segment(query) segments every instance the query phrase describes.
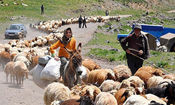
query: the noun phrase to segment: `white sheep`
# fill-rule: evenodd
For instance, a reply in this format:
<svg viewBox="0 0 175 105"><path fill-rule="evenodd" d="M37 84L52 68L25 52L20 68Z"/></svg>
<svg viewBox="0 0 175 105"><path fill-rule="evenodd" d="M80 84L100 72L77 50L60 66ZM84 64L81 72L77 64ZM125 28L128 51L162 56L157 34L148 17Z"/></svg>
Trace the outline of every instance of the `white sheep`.
<svg viewBox="0 0 175 105"><path fill-rule="evenodd" d="M25 63L21 61L16 61L14 64L13 70L15 75L16 75L16 79L18 86L19 84L23 85L24 77L25 75L27 79L28 77L28 75L29 71Z"/></svg>
<svg viewBox="0 0 175 105"><path fill-rule="evenodd" d="M166 105L167 105L166 102L165 102L158 97L152 94L147 94L145 95L147 100L152 101L154 101L161 104Z"/></svg>
<svg viewBox="0 0 175 105"><path fill-rule="evenodd" d="M117 102L117 101L113 95L109 93L105 92L102 92L98 94L95 100L95 105L118 105Z"/></svg>
<svg viewBox="0 0 175 105"><path fill-rule="evenodd" d="M100 88L102 92L107 92L117 89L118 91L120 84L120 82L118 82L111 80L106 80L100 85L99 89Z"/></svg>
<svg viewBox="0 0 175 105"><path fill-rule="evenodd" d="M70 99L70 92L69 88L58 82L54 82L50 84L45 88L44 99L44 101L45 105L50 105L53 101L57 100L60 101L64 101Z"/></svg>
<svg viewBox="0 0 175 105"><path fill-rule="evenodd" d="M151 102L149 101L145 98L143 96L137 95L133 95L131 96L125 101L123 105L147 105Z"/></svg>

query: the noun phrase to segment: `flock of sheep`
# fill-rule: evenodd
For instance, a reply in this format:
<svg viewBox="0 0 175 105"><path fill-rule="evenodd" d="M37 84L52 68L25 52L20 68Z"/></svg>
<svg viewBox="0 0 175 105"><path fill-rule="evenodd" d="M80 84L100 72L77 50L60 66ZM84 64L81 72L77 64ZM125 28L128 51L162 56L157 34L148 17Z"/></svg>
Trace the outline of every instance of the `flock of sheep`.
<svg viewBox="0 0 175 105"><path fill-rule="evenodd" d="M50 32L48 33L52 32L56 33L60 32L58 30L58 28L64 25L73 24L74 24L78 23L78 19L80 18L73 18L69 19L65 19L57 20L42 21L37 24L33 25L31 24L30 26L36 29L43 30L41 31ZM88 16L90 17L85 17L87 18L86 21L87 23L94 22L92 23L99 22L104 22L113 20L120 21L120 17L118 16Z"/></svg>
<svg viewBox="0 0 175 105"><path fill-rule="evenodd" d="M13 5L18 5L27 6L29 6L22 1L24 0L17 0L19 1L14 0L13 3ZM8 6L12 4L6 3L4 3L4 0L0 0L1 3L0 6Z"/></svg>
<svg viewBox="0 0 175 105"><path fill-rule="evenodd" d="M135 74L132 74L130 70L127 66L123 65L119 65L112 69L106 69L102 68L91 59L83 59L82 64L86 69L85 77L81 80L81 84L77 84L70 88L64 85L64 81L50 83L46 88L45 86L44 101L45 105L166 105L175 104L175 74L166 74L160 69L148 66L144 66L139 69ZM5 65L4 70L7 76L7 82L8 80L8 75L10 75L11 81L12 83L23 84L24 76L28 79L28 74L31 69L35 67L38 63L38 58L49 54L48 48L44 46L50 45L57 41L63 35L60 33L51 33L47 36L40 36L36 37L32 40L13 40L6 44L0 44L0 64ZM58 25L59 21L50 21L46 22L39 22L41 23L32 27L46 31L51 31L51 32L60 26L63 22ZM73 21L75 19L68 19L64 24L70 24L78 21L77 20ZM93 22L94 20L90 18L90 22Z"/></svg>
<svg viewBox="0 0 175 105"><path fill-rule="evenodd" d="M62 84L62 83L57 82L49 84L45 89L44 100L45 104L48 105L160 105L175 104L175 85L174 81L175 79L175 75L173 74L167 74L165 75L162 70L158 69L149 66L145 66L141 67L132 77L130 69L126 66L124 65L120 65L116 66L113 70L109 69L103 69L97 68L91 69L94 67L100 67L96 63L90 60L87 60L85 66L91 70L87 75L87 81L83 81L83 84L80 84L76 85L70 89Z"/></svg>

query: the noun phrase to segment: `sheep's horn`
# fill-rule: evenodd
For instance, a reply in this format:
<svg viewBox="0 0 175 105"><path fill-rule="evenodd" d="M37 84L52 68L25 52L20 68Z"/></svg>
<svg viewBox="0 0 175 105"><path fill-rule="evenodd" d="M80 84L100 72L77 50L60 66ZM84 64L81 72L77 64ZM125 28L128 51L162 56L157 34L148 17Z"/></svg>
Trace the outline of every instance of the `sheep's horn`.
<svg viewBox="0 0 175 105"><path fill-rule="evenodd" d="M158 84L158 86L164 83L166 83L171 84L169 82L165 81L163 82Z"/></svg>

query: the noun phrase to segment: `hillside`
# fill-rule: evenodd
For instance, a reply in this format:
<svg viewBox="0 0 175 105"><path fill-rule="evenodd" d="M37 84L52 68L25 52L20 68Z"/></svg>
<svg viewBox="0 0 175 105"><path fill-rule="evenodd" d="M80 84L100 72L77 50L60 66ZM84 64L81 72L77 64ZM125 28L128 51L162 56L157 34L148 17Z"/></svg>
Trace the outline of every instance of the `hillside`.
<svg viewBox="0 0 175 105"><path fill-rule="evenodd" d="M16 19L20 19L20 17L22 17L35 18L40 20L49 19L54 19L78 16L81 14L84 15L104 15L104 10L109 10L111 15L124 14L128 14L128 13L132 14L141 12L142 11L165 12L163 11L171 10L175 8L175 1L173 0L65 0L51 0L53 1L45 0L42 1L38 0L4 0L0 7L0 21L6 21ZM41 16L40 13L40 6L43 4L45 8L45 15Z"/></svg>

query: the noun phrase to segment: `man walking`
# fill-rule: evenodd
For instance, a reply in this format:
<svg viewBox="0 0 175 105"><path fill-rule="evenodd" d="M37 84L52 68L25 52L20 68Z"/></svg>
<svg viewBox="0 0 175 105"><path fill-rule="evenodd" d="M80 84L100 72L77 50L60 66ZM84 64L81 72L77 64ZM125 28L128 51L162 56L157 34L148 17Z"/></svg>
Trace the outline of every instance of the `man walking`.
<svg viewBox="0 0 175 105"><path fill-rule="evenodd" d="M84 27L87 28L86 23L86 19L84 15L83 23L83 27L82 28L84 28Z"/></svg>
<svg viewBox="0 0 175 105"><path fill-rule="evenodd" d="M122 48L126 51L126 54L128 66L131 70L132 74L134 75L137 70L141 67L142 67L144 59L147 59L149 55L149 46L147 37L141 33L142 27L140 25L136 24L134 27L134 30L132 34L131 34L127 37L122 40L121 39L121 44Z"/></svg>
<svg viewBox="0 0 175 105"><path fill-rule="evenodd" d="M81 25L83 21L81 14L78 20L79 24L79 28L81 28Z"/></svg>
<svg viewBox="0 0 175 105"><path fill-rule="evenodd" d="M44 5L42 3L41 8L41 15L45 14L44 13Z"/></svg>
<svg viewBox="0 0 175 105"><path fill-rule="evenodd" d="M107 17L108 15L109 17L109 11L107 9L105 13Z"/></svg>

